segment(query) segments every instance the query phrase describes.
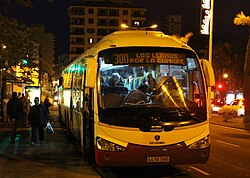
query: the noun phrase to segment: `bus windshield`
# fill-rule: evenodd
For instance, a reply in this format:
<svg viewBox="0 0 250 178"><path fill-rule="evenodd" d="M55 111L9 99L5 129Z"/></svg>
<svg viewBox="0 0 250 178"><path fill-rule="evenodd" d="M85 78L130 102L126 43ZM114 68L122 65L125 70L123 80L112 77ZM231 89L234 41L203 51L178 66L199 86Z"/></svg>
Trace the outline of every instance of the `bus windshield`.
<svg viewBox="0 0 250 178"><path fill-rule="evenodd" d="M149 117L160 117L172 122L179 121L191 121L185 123L196 123L206 120L206 110L205 91L201 71L198 64L198 60L194 52L184 49L157 47L125 47L121 48L112 48L101 51L98 56L100 81L99 90L99 109L100 121L112 124L122 125L125 123L120 120L129 119L145 119Z"/></svg>

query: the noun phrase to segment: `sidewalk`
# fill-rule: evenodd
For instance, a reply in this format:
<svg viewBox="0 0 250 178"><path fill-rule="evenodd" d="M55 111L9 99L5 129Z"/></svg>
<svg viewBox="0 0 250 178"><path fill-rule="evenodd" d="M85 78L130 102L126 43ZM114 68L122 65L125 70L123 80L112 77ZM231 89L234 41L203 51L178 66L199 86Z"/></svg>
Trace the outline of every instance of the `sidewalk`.
<svg viewBox="0 0 250 178"><path fill-rule="evenodd" d="M50 119L51 125L52 125L54 130L62 130L61 125L58 119L59 119L58 117L59 113L58 112L58 108L53 106L54 107L50 107ZM0 130L3 131L11 131L12 126L11 123L6 123L8 124L4 123L4 122L2 118L0 118ZM20 120L22 121L18 121L18 124L17 131L31 131L31 127L25 127L24 120Z"/></svg>
<svg viewBox="0 0 250 178"><path fill-rule="evenodd" d="M211 114L211 116L210 123L213 124L225 126L235 128L242 129L250 131L250 124L244 124L243 121L243 117L238 117L230 119L232 120L226 121L228 122L223 121L223 118L217 114Z"/></svg>
<svg viewBox="0 0 250 178"><path fill-rule="evenodd" d="M55 132L53 133L46 133L45 138L45 143L41 144L38 142L37 146L32 146L30 140L31 129L24 127L19 127L17 130L17 138L10 138L11 132L11 126L5 126L1 120L0 131L0 177L10 178L17 177L21 178L22 177L28 178L41 177L48 177L53 178L60 177L71 178L69 177L99 178L100 176L96 172L89 164L85 162L83 156L72 142L65 132L61 125L59 121L58 112L58 108L54 107L50 107L50 121L52 125Z"/></svg>

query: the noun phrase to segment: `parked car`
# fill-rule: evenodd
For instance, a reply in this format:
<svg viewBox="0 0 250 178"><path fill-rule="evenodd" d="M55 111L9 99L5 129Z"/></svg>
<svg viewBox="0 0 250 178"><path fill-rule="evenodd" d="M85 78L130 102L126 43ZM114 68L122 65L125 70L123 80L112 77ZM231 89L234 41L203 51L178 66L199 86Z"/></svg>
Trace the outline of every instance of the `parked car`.
<svg viewBox="0 0 250 178"><path fill-rule="evenodd" d="M212 99L211 102L211 112L213 113L217 113L221 108L222 107L226 104L225 103L222 99Z"/></svg>
<svg viewBox="0 0 250 178"><path fill-rule="evenodd" d="M237 115L240 116L244 116L245 112L245 104L244 99L234 99L229 105L236 107L237 107L238 113Z"/></svg>

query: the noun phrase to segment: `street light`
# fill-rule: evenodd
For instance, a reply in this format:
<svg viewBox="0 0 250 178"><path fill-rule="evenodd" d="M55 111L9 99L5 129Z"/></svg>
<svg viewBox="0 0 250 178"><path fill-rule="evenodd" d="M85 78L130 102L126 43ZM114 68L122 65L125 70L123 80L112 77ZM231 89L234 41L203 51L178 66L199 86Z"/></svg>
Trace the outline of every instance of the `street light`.
<svg viewBox="0 0 250 178"><path fill-rule="evenodd" d="M226 73L224 73L223 76L224 79L226 79L230 76Z"/></svg>

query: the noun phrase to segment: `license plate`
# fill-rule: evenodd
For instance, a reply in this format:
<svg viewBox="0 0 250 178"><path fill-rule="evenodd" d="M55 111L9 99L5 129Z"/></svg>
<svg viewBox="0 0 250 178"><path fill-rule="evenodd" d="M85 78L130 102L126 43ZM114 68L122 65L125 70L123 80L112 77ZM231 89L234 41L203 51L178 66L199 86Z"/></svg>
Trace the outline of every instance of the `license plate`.
<svg viewBox="0 0 250 178"><path fill-rule="evenodd" d="M169 162L170 161L170 157L168 156L159 156L157 157L147 157L147 162Z"/></svg>

